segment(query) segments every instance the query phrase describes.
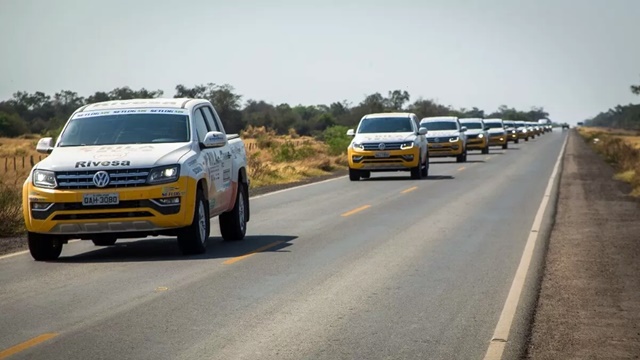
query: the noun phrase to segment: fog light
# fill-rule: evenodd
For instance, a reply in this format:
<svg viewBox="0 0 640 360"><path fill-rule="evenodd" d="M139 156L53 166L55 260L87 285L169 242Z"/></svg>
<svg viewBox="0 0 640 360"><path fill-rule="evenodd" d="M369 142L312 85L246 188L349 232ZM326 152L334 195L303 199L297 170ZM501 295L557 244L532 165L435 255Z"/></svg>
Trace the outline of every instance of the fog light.
<svg viewBox="0 0 640 360"><path fill-rule="evenodd" d="M414 155L410 154L412 155L402 155L403 158L408 161L412 161L414 159Z"/></svg>
<svg viewBox="0 0 640 360"><path fill-rule="evenodd" d="M456 150L460 147L457 145L453 145L452 148L454 150Z"/></svg>
<svg viewBox="0 0 640 360"><path fill-rule="evenodd" d="M355 162L358 162L362 160L363 158L363 156L352 156L352 160Z"/></svg>
<svg viewBox="0 0 640 360"><path fill-rule="evenodd" d="M52 203L44 202L32 202L31 204L31 208L32 210L41 211L45 211L49 209L53 204Z"/></svg>
<svg viewBox="0 0 640 360"><path fill-rule="evenodd" d="M500 138L500 141L504 141L504 138Z"/></svg>
<svg viewBox="0 0 640 360"><path fill-rule="evenodd" d="M180 197L173 197L169 198L164 198L158 199L159 202L164 205L173 205L180 204Z"/></svg>

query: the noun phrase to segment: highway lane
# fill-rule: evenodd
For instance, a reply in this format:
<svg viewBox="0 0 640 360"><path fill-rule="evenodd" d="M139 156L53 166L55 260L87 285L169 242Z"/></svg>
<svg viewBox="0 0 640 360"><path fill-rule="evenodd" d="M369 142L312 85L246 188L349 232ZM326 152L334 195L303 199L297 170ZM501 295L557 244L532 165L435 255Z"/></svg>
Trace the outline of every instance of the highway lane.
<svg viewBox="0 0 640 360"><path fill-rule="evenodd" d="M114 247L98 248L86 242L67 244L58 263L38 263L25 254L0 261L0 351L50 332L53 337L19 352L11 358L123 358L184 359L417 358L482 358L499 317L537 209L565 136L558 131L505 150L494 148L489 156L472 152L467 163L459 164L447 159L432 160L429 180L409 180L408 173L374 174L372 180L353 183L343 178L252 199L252 216L246 241L224 244L217 233L217 218L212 223L212 237L207 254L195 257L180 257L173 239L126 240ZM264 251L241 257L259 248Z"/></svg>

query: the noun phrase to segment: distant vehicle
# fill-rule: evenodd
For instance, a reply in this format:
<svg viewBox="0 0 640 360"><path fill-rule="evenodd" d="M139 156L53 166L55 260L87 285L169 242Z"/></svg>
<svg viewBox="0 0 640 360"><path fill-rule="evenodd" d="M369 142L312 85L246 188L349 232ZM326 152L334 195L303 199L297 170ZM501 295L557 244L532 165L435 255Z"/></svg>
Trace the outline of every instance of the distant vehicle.
<svg viewBox="0 0 640 360"><path fill-rule="evenodd" d="M551 132L553 129L551 120L547 119L540 119L539 118L538 123L544 130L544 132Z"/></svg>
<svg viewBox="0 0 640 360"><path fill-rule="evenodd" d="M577 126L584 126L584 123L582 122L577 122Z"/></svg>
<svg viewBox="0 0 640 360"><path fill-rule="evenodd" d="M503 120L503 124L504 123L508 141L511 141L515 143L519 143L519 138L517 133L517 129L516 122L512 120Z"/></svg>
<svg viewBox="0 0 640 360"><path fill-rule="evenodd" d="M467 138L467 150L481 150L481 154L488 154L490 149L489 144L489 136L488 127L484 123L483 118L461 118L459 120L462 126L467 128L465 134Z"/></svg>
<svg viewBox="0 0 640 360"><path fill-rule="evenodd" d="M467 158L467 137L465 133L467 128L461 124L458 118L454 116L440 116L436 117L426 117L420 120L420 126L428 129L427 137L430 157L455 157L457 162L466 162Z"/></svg>
<svg viewBox="0 0 640 360"><path fill-rule="evenodd" d="M396 112L398 113L379 113L369 114L362 117L356 130L350 128L346 135L354 137L348 148L349 180L354 181L370 178L372 172L399 171L410 171L412 179L420 179L428 176L429 164L429 153L425 136L427 129L418 127L418 117L412 113Z"/></svg>
<svg viewBox="0 0 640 360"><path fill-rule="evenodd" d="M183 254L205 253L210 231L210 218L218 216L221 235L226 240L244 239L249 218L248 180L244 142L235 134L226 134L217 112L209 101L201 99L172 99L136 99L95 103L80 107L68 119L56 143L50 137L41 139L36 146L38 152L50 155L35 165L23 186L24 219L28 233L28 244L32 257L37 261L58 259L64 244L75 238L92 241L97 246L112 246L120 238L136 238L161 235L176 236L179 247Z"/></svg>
<svg viewBox="0 0 640 360"><path fill-rule="evenodd" d="M489 129L490 138L489 145L492 146L500 146L504 149L508 149L508 144L507 135L503 120L499 118L489 118L483 120L485 124Z"/></svg>
<svg viewBox="0 0 640 360"><path fill-rule="evenodd" d="M530 136L529 132L527 128L526 122L522 121L516 121L516 125L517 133L518 138L523 140L528 141Z"/></svg>
<svg viewBox="0 0 640 360"><path fill-rule="evenodd" d="M570 125L567 123L563 123L562 126L562 130L569 129L570 129Z"/></svg>

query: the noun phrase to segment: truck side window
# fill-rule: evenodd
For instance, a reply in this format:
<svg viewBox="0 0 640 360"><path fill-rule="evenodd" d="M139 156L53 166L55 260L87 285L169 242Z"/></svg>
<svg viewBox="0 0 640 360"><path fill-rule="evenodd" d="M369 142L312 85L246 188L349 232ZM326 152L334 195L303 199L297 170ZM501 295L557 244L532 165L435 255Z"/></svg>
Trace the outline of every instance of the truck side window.
<svg viewBox="0 0 640 360"><path fill-rule="evenodd" d="M206 135L210 130L208 125L205 120L205 118L203 114L201 109L196 109L194 112L193 116L194 124L196 129L199 142L203 142Z"/></svg>
<svg viewBox="0 0 640 360"><path fill-rule="evenodd" d="M205 116L207 122L209 126L212 130L210 131L221 131L219 126L215 119L213 114L211 108L207 106L205 106L200 109L202 109Z"/></svg>

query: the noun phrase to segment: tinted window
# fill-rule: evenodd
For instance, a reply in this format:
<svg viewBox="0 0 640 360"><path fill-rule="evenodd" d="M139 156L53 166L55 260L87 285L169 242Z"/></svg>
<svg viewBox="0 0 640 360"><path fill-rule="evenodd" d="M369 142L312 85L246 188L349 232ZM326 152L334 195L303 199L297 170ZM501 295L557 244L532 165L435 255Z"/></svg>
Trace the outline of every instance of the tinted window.
<svg viewBox="0 0 640 360"><path fill-rule="evenodd" d="M368 133L391 132L413 132L414 129L411 123L412 120L408 117L386 117L384 118L371 118L363 119L360 124L358 128L358 133Z"/></svg>
<svg viewBox="0 0 640 360"><path fill-rule="evenodd" d="M485 122L485 125L490 128L503 128L503 127L502 123L498 122Z"/></svg>
<svg viewBox="0 0 640 360"><path fill-rule="evenodd" d="M201 111L201 109L198 109L194 111L194 115L193 118L196 129L198 136L199 141L202 143L206 135L210 130Z"/></svg>
<svg viewBox="0 0 640 360"><path fill-rule="evenodd" d="M463 123L462 122L462 126L468 127L466 128L468 129L483 129L482 123L478 122L471 122L465 123L467 122Z"/></svg>
<svg viewBox="0 0 640 360"><path fill-rule="evenodd" d="M190 138L189 122L187 115L165 114L131 114L96 116L71 119L68 125L60 138L60 146L108 145L113 144L134 144L188 142Z"/></svg>
<svg viewBox="0 0 640 360"><path fill-rule="evenodd" d="M450 121L428 121L430 122L425 122L421 123L421 126L426 127L429 131L446 130L457 130L457 123Z"/></svg>
<svg viewBox="0 0 640 360"><path fill-rule="evenodd" d="M207 106L200 108L202 109L210 129L213 129L210 131L221 131L216 120L215 119L211 109Z"/></svg>

